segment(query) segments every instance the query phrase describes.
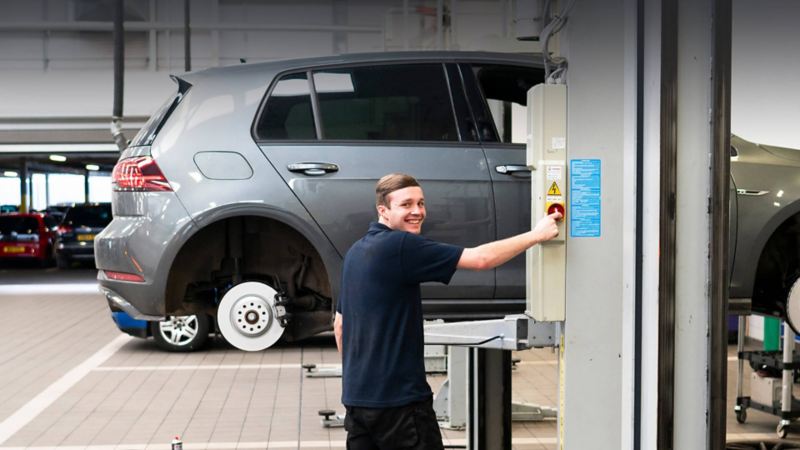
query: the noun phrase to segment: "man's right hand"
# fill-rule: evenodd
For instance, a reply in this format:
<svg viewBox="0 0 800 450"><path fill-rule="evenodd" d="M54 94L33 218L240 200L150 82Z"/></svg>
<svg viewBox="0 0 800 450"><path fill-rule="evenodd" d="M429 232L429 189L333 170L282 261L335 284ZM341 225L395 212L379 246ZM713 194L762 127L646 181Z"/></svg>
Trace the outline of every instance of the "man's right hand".
<svg viewBox="0 0 800 450"><path fill-rule="evenodd" d="M559 233L557 223L555 223L563 218L560 212L555 212L546 216L539 220L533 230L533 231L539 239L539 242L547 241L557 237Z"/></svg>

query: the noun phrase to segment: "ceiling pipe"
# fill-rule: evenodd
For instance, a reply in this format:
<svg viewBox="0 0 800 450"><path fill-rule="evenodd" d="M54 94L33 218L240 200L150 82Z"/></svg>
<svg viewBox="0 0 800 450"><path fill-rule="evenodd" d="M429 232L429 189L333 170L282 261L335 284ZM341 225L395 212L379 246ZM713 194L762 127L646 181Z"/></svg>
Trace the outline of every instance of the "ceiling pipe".
<svg viewBox="0 0 800 450"><path fill-rule="evenodd" d="M191 40L190 17L190 0L184 0L184 54L185 58L184 65L184 70L187 72L191 71Z"/></svg>
<svg viewBox="0 0 800 450"><path fill-rule="evenodd" d="M127 148L127 140L124 135L122 130L123 108L124 82L124 30L123 26L124 4L124 0L116 0L114 6L114 27L113 31L114 49L114 81L113 108L111 124L111 133L114 141L120 153Z"/></svg>

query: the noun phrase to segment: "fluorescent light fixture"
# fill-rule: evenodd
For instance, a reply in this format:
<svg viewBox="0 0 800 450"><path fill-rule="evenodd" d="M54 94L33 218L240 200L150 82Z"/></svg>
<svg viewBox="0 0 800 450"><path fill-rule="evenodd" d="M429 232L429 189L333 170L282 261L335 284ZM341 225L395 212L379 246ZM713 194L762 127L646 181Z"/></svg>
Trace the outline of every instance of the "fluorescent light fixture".
<svg viewBox="0 0 800 450"><path fill-rule="evenodd" d="M82 153L91 152L119 152L119 149L114 144L90 143L80 143L76 144L0 144L0 154L5 153L49 153L54 152L65 153L78 152Z"/></svg>
<svg viewBox="0 0 800 450"><path fill-rule="evenodd" d="M92 171L97 171L101 168L97 165L92 164L88 164L85 166L87 170Z"/></svg>
<svg viewBox="0 0 800 450"><path fill-rule="evenodd" d="M779 199L780 198L784 195L784 191L783 190L779 190L776 195Z"/></svg>
<svg viewBox="0 0 800 450"><path fill-rule="evenodd" d="M51 154L48 158L52 161L60 162L64 162L68 159L64 156L55 154Z"/></svg>
<svg viewBox="0 0 800 450"><path fill-rule="evenodd" d="M9 177L17 177L18 175L18 173L14 171L4 171L4 176Z"/></svg>

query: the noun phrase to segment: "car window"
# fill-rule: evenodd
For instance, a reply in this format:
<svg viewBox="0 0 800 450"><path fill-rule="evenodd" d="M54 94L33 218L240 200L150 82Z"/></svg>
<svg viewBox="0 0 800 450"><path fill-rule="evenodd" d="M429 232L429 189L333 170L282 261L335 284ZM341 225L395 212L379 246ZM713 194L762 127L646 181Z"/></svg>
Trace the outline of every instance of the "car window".
<svg viewBox="0 0 800 450"><path fill-rule="evenodd" d="M483 99L482 104L472 103L473 109L480 108L476 115L480 124L482 118L484 127L488 127L489 119L494 127L494 133L484 130L480 133L483 141L525 144L527 133L527 93L530 88L543 81L543 75L540 70L532 68L487 64L472 64L472 71Z"/></svg>
<svg viewBox="0 0 800 450"><path fill-rule="evenodd" d="M153 113L145 124L134 137L130 142L129 147L144 146L151 145L159 132L177 106L183 98L191 85L178 80L178 90L174 93Z"/></svg>
<svg viewBox="0 0 800 450"><path fill-rule="evenodd" d="M351 140L458 141L458 135L443 66L439 64L405 64L327 69L314 72L313 79L319 106L320 120L324 139L339 140Z"/></svg>
<svg viewBox="0 0 800 450"><path fill-rule="evenodd" d="M12 233L23 234L38 234L39 226L38 222L35 218L31 217L0 216L0 234L4 235L8 235Z"/></svg>
<svg viewBox="0 0 800 450"><path fill-rule="evenodd" d="M296 73L284 76L277 82L272 90L256 127L256 136L261 139L276 140L316 140L316 134L312 110L309 84L305 73Z"/></svg>
<svg viewBox="0 0 800 450"><path fill-rule="evenodd" d="M49 229L55 227L58 225L58 221L54 216L50 215L47 215L43 217L45 227Z"/></svg>
<svg viewBox="0 0 800 450"><path fill-rule="evenodd" d="M72 227L104 227L111 222L112 218L110 205L93 205L89 206L79 205L69 209L62 223Z"/></svg>

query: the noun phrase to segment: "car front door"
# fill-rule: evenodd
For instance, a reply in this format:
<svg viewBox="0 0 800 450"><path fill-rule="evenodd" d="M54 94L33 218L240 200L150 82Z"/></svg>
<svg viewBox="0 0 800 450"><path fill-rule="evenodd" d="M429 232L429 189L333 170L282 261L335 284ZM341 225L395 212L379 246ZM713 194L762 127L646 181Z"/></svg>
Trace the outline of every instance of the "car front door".
<svg viewBox="0 0 800 450"><path fill-rule="evenodd" d="M374 187L378 179L387 173L402 172L416 176L424 189L427 214L422 234L437 241L470 247L493 240L496 235L491 180L481 146L476 142L464 142L455 119L444 66L437 63L398 64L323 68L284 75L274 86L256 126L256 136L263 152L342 256L354 242L365 234L369 223L377 218ZM423 299L490 299L494 292L494 271L458 271L448 286L433 284L423 285Z"/></svg>
<svg viewBox="0 0 800 450"><path fill-rule="evenodd" d="M525 142L527 134L527 91L536 84L543 82L543 71L530 67L483 63L459 64L459 66L476 127L486 155L489 172L492 179L497 217L497 239L503 239L531 229L530 199L531 195L530 172L527 167ZM495 298L500 299L525 299L525 258L524 254L497 268Z"/></svg>

